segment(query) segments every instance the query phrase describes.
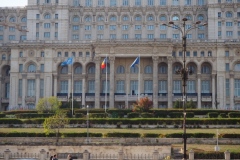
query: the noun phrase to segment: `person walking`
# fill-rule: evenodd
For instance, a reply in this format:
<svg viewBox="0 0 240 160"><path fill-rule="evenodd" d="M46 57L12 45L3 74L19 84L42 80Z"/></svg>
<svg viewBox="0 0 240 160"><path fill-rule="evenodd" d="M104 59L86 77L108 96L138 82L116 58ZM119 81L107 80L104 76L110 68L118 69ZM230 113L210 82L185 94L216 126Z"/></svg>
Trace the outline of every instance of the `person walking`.
<svg viewBox="0 0 240 160"><path fill-rule="evenodd" d="M67 158L67 160L73 160L71 154L69 154Z"/></svg>

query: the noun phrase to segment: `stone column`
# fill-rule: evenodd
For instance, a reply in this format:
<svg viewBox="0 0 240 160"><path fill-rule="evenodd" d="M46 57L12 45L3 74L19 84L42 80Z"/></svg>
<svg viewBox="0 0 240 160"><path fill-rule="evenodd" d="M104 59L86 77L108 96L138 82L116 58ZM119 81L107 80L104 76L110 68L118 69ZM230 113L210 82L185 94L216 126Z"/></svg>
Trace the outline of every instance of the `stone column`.
<svg viewBox="0 0 240 160"><path fill-rule="evenodd" d="M57 74L53 74L54 80L54 96L57 97L58 88L57 81ZM44 94L44 96L45 96L45 95Z"/></svg>
<svg viewBox="0 0 240 160"><path fill-rule="evenodd" d="M111 57L109 58L110 60L110 87L109 102L109 108L112 107L110 108L114 108L114 99L115 87L114 83L115 85L114 75L115 77L114 73L115 67L115 57Z"/></svg>
<svg viewBox="0 0 240 160"><path fill-rule="evenodd" d="M40 150L40 155L39 160L45 160L47 158L46 151L43 149Z"/></svg>
<svg viewBox="0 0 240 160"><path fill-rule="evenodd" d="M0 91L2 91L2 76L0 74ZM2 107L2 103L0 103L0 109L3 110L4 110ZM0 98L2 98L2 94L0 94Z"/></svg>
<svg viewBox="0 0 240 160"><path fill-rule="evenodd" d="M126 94L126 98L125 105L129 110L129 106L130 108L128 101L129 103L129 95L131 95L130 82L130 69L126 69L125 72L126 70L126 77L125 75L126 82L125 80L126 83L125 88Z"/></svg>
<svg viewBox="0 0 240 160"><path fill-rule="evenodd" d="M26 94L27 90L27 74L22 74L22 105L24 108L26 104L25 103Z"/></svg>
<svg viewBox="0 0 240 160"><path fill-rule="evenodd" d="M124 158L124 153L121 149L118 153L119 153L118 160L123 160Z"/></svg>
<svg viewBox="0 0 240 160"><path fill-rule="evenodd" d="M37 103L40 97L40 74L36 74L35 76L36 82L36 101Z"/></svg>
<svg viewBox="0 0 240 160"><path fill-rule="evenodd" d="M86 149L83 153L83 160L89 160L89 153Z"/></svg>
<svg viewBox="0 0 240 160"><path fill-rule="evenodd" d="M100 108L100 80L101 82L100 77L100 59L102 58L98 57L95 57L95 69L96 67L95 72L95 108Z"/></svg>
<svg viewBox="0 0 240 160"><path fill-rule="evenodd" d="M158 108L158 61L159 57L158 56L154 56L152 57L153 59L153 108Z"/></svg>
<svg viewBox="0 0 240 160"><path fill-rule="evenodd" d="M191 149L189 153L189 160L194 160L194 151Z"/></svg>
<svg viewBox="0 0 240 160"><path fill-rule="evenodd" d="M197 108L200 109L201 107L201 75L199 72L197 75L197 82L198 86L197 84L198 90L198 96L197 101L198 99L197 103L198 101Z"/></svg>
<svg viewBox="0 0 240 160"><path fill-rule="evenodd" d="M225 160L230 160L230 152L228 150L224 152L225 158Z"/></svg>
<svg viewBox="0 0 240 160"><path fill-rule="evenodd" d="M216 95L215 90L216 92L215 87L215 78L216 74L212 74L212 109L216 108L215 107L216 98L215 95Z"/></svg>
<svg viewBox="0 0 240 160"><path fill-rule="evenodd" d="M172 78L172 57L168 56L170 57L166 57L168 58L168 108L172 108L173 106L173 101L172 103L173 98L172 93L172 83L173 85Z"/></svg>
<svg viewBox="0 0 240 160"><path fill-rule="evenodd" d="M4 152L4 160L10 160L10 157L11 151L8 149L7 148Z"/></svg>
<svg viewBox="0 0 240 160"><path fill-rule="evenodd" d="M156 149L153 153L153 160L159 160L159 153Z"/></svg>
<svg viewBox="0 0 240 160"><path fill-rule="evenodd" d="M86 93L86 75L84 72L83 74L82 77L83 75L82 84L82 98L81 96L82 106L86 107L85 106L86 104L85 100L86 101L85 99L86 95L85 97Z"/></svg>
<svg viewBox="0 0 240 160"><path fill-rule="evenodd" d="M232 74L234 73L230 74L230 109L234 109L234 74Z"/></svg>

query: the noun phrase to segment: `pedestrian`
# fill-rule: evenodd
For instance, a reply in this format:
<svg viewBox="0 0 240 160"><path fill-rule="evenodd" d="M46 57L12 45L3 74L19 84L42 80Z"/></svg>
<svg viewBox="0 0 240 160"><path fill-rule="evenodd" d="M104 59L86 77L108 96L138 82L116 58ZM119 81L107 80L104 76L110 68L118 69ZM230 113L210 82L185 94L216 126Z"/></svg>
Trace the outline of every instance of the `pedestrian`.
<svg viewBox="0 0 240 160"><path fill-rule="evenodd" d="M67 160L73 160L71 154L69 154L67 158Z"/></svg>
<svg viewBox="0 0 240 160"><path fill-rule="evenodd" d="M53 160L53 156L50 156L50 160Z"/></svg>
<svg viewBox="0 0 240 160"><path fill-rule="evenodd" d="M58 160L57 157L56 153L53 157L53 160Z"/></svg>

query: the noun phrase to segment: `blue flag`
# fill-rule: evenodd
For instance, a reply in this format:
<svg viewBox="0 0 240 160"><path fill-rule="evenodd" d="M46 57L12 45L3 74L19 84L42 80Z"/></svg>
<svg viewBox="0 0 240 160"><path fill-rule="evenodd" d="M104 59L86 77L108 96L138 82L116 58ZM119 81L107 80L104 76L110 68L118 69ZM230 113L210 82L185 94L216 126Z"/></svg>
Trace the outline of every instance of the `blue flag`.
<svg viewBox="0 0 240 160"><path fill-rule="evenodd" d="M137 57L131 65L130 67L133 67L137 64L139 64L139 57Z"/></svg>
<svg viewBox="0 0 240 160"><path fill-rule="evenodd" d="M68 59L61 63L61 66L70 65L74 64L73 63L73 57L69 57Z"/></svg>

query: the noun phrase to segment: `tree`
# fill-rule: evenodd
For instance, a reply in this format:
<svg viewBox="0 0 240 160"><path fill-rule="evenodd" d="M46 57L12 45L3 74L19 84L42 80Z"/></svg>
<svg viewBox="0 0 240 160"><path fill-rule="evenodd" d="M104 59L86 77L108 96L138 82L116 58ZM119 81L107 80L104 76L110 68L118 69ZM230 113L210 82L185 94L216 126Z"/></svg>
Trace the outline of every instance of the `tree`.
<svg viewBox="0 0 240 160"><path fill-rule="evenodd" d="M194 103L192 99L189 101L187 101L185 105L187 109L195 109L196 108L196 104ZM178 109L182 109L183 107L183 102L180 100L178 100L174 102L173 108Z"/></svg>
<svg viewBox="0 0 240 160"><path fill-rule="evenodd" d="M136 103L133 104L134 108L133 106L133 111L136 112L140 112L140 113L144 112L148 112L153 106L153 102L149 99L147 98L149 97L142 97L144 98L140 98L140 100L137 100Z"/></svg>
<svg viewBox="0 0 240 160"><path fill-rule="evenodd" d="M60 129L65 127L65 126L70 123L69 122L68 118L66 116L66 112L65 112L61 110L57 110L57 112L52 116L48 118L46 118L43 124L45 134L48 135L51 133L55 133L56 135L56 146L58 143L60 131Z"/></svg>
<svg viewBox="0 0 240 160"><path fill-rule="evenodd" d="M47 97L39 99L38 103L36 107L36 108L38 112L38 113L49 112L56 112L62 104L61 101L58 100L57 97Z"/></svg>

